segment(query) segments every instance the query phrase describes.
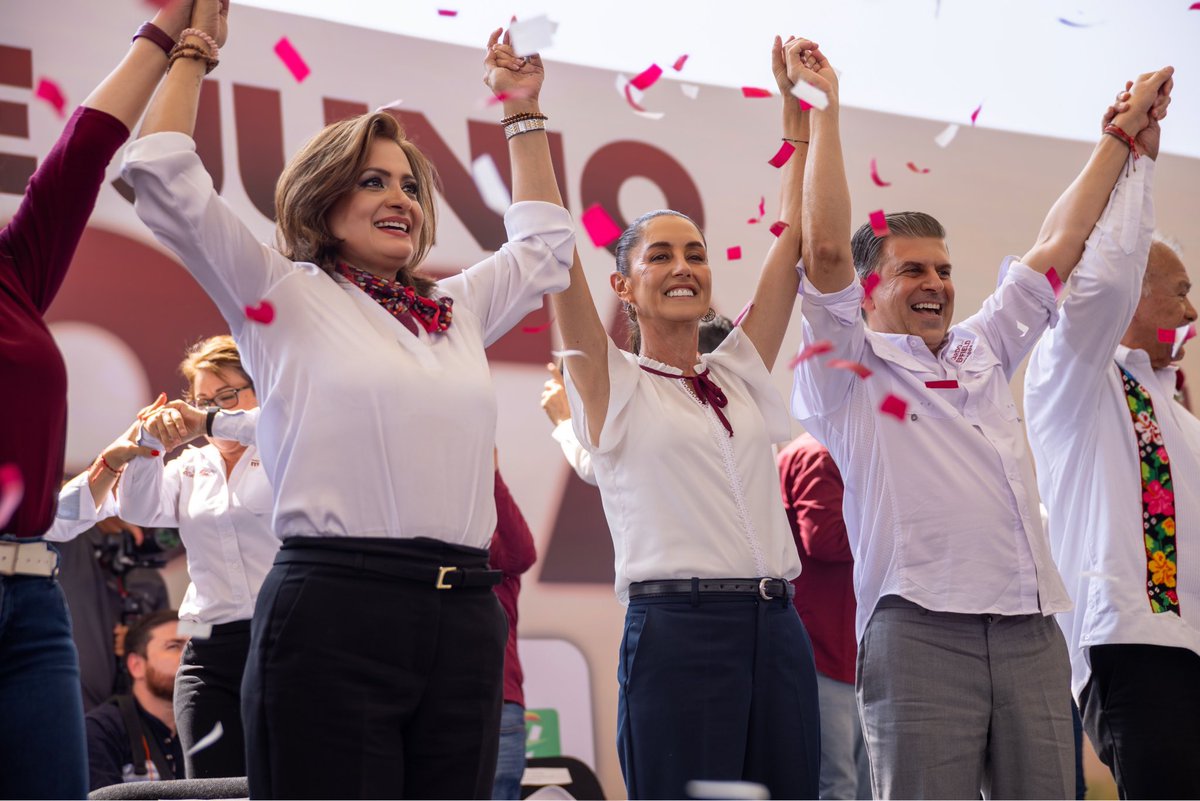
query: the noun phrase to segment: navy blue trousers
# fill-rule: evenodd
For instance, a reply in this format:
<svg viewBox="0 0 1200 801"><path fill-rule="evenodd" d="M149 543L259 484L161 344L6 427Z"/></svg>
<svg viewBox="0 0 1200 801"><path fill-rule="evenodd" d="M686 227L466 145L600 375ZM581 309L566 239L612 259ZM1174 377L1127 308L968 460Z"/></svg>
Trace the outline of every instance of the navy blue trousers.
<svg viewBox="0 0 1200 801"><path fill-rule="evenodd" d="M773 798L817 798L820 752L819 704L813 655L808 635L790 600L764 601L748 596L699 596L695 604L686 596L630 599L619 663L618 752L630 799L685 798L688 780L749 781L765 785Z"/></svg>

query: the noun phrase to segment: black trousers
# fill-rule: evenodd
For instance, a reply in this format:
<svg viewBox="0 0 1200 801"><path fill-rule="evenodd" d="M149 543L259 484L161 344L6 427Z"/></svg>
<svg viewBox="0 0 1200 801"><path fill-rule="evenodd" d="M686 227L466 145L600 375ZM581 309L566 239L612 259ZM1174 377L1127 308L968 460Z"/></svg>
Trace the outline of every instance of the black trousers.
<svg viewBox="0 0 1200 801"><path fill-rule="evenodd" d="M241 686L250 645L250 620L215 625L207 639L192 638L186 646L176 678L174 704L178 734L185 754L184 761L187 778L239 777L246 775L244 737L241 716ZM223 735L215 742L193 755L189 752L195 743L210 733L220 722Z"/></svg>
<svg viewBox="0 0 1200 801"><path fill-rule="evenodd" d="M1188 649L1138 644L1095 645L1088 650L1093 674L1080 695L1083 724L1099 756L1114 774L1121 799L1161 798L1200 799L1200 771L1195 763L1200 756L1200 656Z"/></svg>
<svg viewBox="0 0 1200 801"><path fill-rule="evenodd" d="M386 540L359 538L291 538L286 540L261 590L253 620L251 649L242 689L250 796L256 798L489 798L495 771L502 697L502 675L507 622L490 586L443 589L374 570L388 565L486 568L488 551L429 540ZM348 554L363 561L358 569L320 562Z"/></svg>
<svg viewBox="0 0 1200 801"><path fill-rule="evenodd" d="M791 601L785 598L766 602L750 595L717 599L700 595L695 603L674 596L632 598L628 607L619 665L618 752L630 799L685 799L688 780L749 781L766 785L772 798L814 799L818 796L820 748L819 704L814 661L809 637Z"/></svg>

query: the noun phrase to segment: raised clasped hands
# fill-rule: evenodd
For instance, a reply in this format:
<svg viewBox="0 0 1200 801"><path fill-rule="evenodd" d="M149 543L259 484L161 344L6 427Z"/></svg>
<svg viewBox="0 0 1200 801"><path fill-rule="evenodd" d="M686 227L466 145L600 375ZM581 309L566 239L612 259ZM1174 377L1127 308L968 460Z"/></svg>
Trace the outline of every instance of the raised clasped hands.
<svg viewBox="0 0 1200 801"><path fill-rule="evenodd" d="M173 400L162 404L148 413L140 420L144 430L160 442L166 451L170 451L205 434L206 412L181 400Z"/></svg>
<svg viewBox="0 0 1200 801"><path fill-rule="evenodd" d="M773 70L778 87L782 93L787 94L796 83L804 82L824 92L833 103L837 100L838 80L836 73L820 49L817 43L805 38L789 37L785 42L776 36L773 51Z"/></svg>
<svg viewBox="0 0 1200 801"><path fill-rule="evenodd" d="M1140 75L1137 80L1127 82L1123 91L1118 92L1114 104L1107 108L1102 118L1101 128L1113 124L1134 138L1139 152L1153 159L1157 158L1161 133L1160 121L1166 117L1173 87L1173 67L1166 67L1156 71Z"/></svg>
<svg viewBox="0 0 1200 801"><path fill-rule="evenodd" d="M513 49L510 34L501 28L493 31L488 40L483 81L496 97L507 100L526 100L536 103L544 80L544 67L540 56L535 54L524 57L518 56Z"/></svg>
<svg viewBox="0 0 1200 801"><path fill-rule="evenodd" d="M219 47L224 47L228 33L228 22L229 0L193 0L190 26L198 29L213 37Z"/></svg>

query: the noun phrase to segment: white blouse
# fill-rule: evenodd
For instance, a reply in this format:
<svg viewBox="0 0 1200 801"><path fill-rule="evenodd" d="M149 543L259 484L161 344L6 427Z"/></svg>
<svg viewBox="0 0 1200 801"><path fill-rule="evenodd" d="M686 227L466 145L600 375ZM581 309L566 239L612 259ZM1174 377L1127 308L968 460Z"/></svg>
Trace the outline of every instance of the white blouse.
<svg viewBox="0 0 1200 801"><path fill-rule="evenodd" d="M136 212L162 242L176 252L228 321L262 408L257 434L259 452L275 492L274 529L281 536L427 537L483 549L497 524L493 491L496 402L484 350L541 303L542 295L567 287L574 242L573 224L566 209L544 202L516 202L504 217L510 241L486 260L438 284L439 293L454 298L454 324L443 334L414 334L361 290L306 263L293 263L271 247L258 242L214 190L188 136L164 132L137 140L126 149L123 175L136 192ZM274 306L275 318L268 326L247 320L243 309L265 300Z"/></svg>
<svg viewBox="0 0 1200 801"><path fill-rule="evenodd" d="M176 459L165 465L162 458L134 458L126 467L118 487L118 502L122 518L138 525L154 527L177 527L186 549L190 582L179 610L179 618L213 625L251 619L256 598L281 542L271 530L272 490L255 447L247 447L226 480L223 459L214 445L188 448ZM144 433L139 444L162 451L159 441Z"/></svg>
<svg viewBox="0 0 1200 801"><path fill-rule="evenodd" d="M702 356L695 372L706 370L729 400L723 411L734 431L731 438L710 405L700 405L683 381L645 372L639 365L678 375L679 369L617 349L610 340L608 352L610 396L599 444L590 443L588 419L568 371L564 370L576 436L592 454L593 467L614 542L617 597L627 604L629 583L646 580L769 576L793 579L802 568L780 497L779 478L771 445L791 438L789 414L752 342L737 327L715 351Z"/></svg>

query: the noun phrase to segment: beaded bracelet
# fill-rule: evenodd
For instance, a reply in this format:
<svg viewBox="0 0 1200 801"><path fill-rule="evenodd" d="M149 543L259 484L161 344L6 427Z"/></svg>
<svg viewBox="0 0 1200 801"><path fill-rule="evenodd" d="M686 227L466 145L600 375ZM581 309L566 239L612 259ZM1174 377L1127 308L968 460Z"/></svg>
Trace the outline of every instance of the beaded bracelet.
<svg viewBox="0 0 1200 801"><path fill-rule="evenodd" d="M549 119L546 115L535 112L522 112L503 118L500 122L501 126L506 126L512 123L524 120L533 119L545 121Z"/></svg>
<svg viewBox="0 0 1200 801"><path fill-rule="evenodd" d="M206 63L206 74L210 73L219 64L218 60L209 56L207 52L199 46L186 43L176 44L169 57L168 72L176 61L181 58L186 58L194 60L203 61Z"/></svg>
<svg viewBox="0 0 1200 801"><path fill-rule="evenodd" d="M544 118L528 118L509 123L503 127L506 139L510 140L514 137L518 135L535 131L545 131L546 127Z"/></svg>
<svg viewBox="0 0 1200 801"><path fill-rule="evenodd" d="M130 42L135 42L139 38L144 38L161 48L165 54L169 57L175 43L168 34L152 22L147 21L141 25Z"/></svg>
<svg viewBox="0 0 1200 801"><path fill-rule="evenodd" d="M191 36L201 39L209 48L209 56L214 59L219 59L219 48L216 42L211 35L197 28L189 27L184 30L180 35L179 40L181 44L186 37Z"/></svg>

